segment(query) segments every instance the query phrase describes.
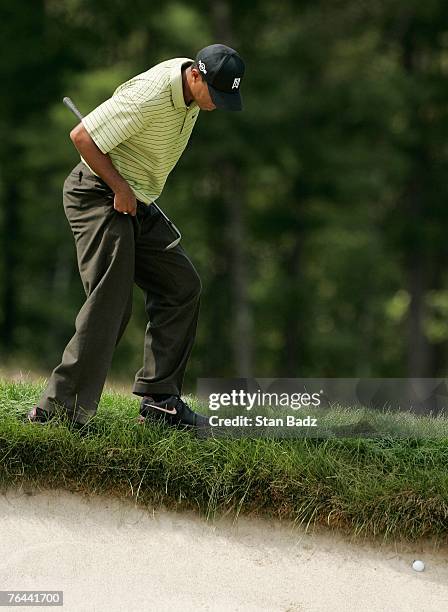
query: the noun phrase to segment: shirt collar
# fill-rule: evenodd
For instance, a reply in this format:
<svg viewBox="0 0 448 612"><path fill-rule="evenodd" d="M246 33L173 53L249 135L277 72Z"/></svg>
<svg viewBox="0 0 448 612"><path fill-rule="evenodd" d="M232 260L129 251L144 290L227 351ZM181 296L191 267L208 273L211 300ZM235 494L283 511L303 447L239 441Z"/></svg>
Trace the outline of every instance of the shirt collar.
<svg viewBox="0 0 448 612"><path fill-rule="evenodd" d="M192 108L197 106L197 103L193 100L188 107L187 104L186 106L183 94L182 79L182 74L181 69L183 64L187 62L193 62L193 60L189 58L178 58L181 62L175 64L171 69L170 76L170 80L173 104L176 109L188 110Z"/></svg>

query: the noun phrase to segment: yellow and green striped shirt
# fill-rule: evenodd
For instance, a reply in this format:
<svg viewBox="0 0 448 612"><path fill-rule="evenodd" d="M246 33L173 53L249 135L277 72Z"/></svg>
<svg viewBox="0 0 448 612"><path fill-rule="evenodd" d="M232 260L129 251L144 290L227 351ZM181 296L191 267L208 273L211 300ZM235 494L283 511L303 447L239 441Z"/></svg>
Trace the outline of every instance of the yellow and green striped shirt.
<svg viewBox="0 0 448 612"><path fill-rule="evenodd" d="M157 199L162 191L168 176L178 161L187 144L200 110L194 99L187 107L183 95L181 67L185 64L190 64L194 60L180 57L161 62L145 72L137 75L119 86L114 92L112 96L83 118L82 123L99 149L110 157L113 164L117 170L129 184L138 200L148 204ZM92 170L81 155L81 160Z"/></svg>

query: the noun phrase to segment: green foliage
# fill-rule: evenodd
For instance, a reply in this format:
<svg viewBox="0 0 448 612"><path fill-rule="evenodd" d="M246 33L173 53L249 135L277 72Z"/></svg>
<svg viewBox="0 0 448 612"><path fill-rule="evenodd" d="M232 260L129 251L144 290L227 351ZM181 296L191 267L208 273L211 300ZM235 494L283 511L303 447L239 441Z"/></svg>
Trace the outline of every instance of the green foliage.
<svg viewBox="0 0 448 612"><path fill-rule="evenodd" d="M448 67L446 20L448 10L442 0L421 3L398 0L389 3L236 1L147 3L135 1L131 12L125 2L70 0L34 3L31 11L13 3L4 8L1 63L6 85L0 95L0 194L5 261L0 276L3 292L0 315L4 320L0 347L4 359L34 358L40 367L53 368L73 331L73 322L83 298L72 237L62 209L62 183L79 158L67 135L75 123L61 103L62 95L71 95L85 114L110 95L121 82L171 56L194 56L199 48L216 41L234 45L245 59L247 70L242 89L244 113L202 113L184 155L169 178L159 203L183 230L183 243L203 279L204 292L198 334L185 384L191 388L198 376L239 376L243 370L235 355L246 345L252 349L251 372L258 376L406 376L417 346L415 333L429 345L421 375L439 375L446 369L448 340L447 305L446 177L448 164L445 80ZM140 365L146 321L141 296L137 289L133 317L114 358L112 375L129 379ZM251 323L247 336L234 330L237 314L248 311ZM245 270L246 293L235 298L236 276ZM233 239L236 229L242 234L241 247L236 253ZM234 221L234 206L241 210L241 220ZM16 186L15 201L10 202L11 185Z"/></svg>

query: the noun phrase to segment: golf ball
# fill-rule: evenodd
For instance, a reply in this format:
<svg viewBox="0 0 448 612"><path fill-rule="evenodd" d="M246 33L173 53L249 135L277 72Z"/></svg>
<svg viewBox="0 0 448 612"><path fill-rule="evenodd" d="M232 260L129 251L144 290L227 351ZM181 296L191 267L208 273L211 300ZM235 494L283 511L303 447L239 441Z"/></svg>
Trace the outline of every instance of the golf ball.
<svg viewBox="0 0 448 612"><path fill-rule="evenodd" d="M422 560L414 560L412 566L412 568L416 571L420 572L424 570L425 566Z"/></svg>

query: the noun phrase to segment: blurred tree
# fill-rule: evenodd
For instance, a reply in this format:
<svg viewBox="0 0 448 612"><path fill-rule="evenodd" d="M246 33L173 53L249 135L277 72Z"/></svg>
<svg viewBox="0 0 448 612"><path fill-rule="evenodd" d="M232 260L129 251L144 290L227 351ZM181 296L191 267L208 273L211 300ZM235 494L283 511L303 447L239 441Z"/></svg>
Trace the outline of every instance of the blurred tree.
<svg viewBox="0 0 448 612"><path fill-rule="evenodd" d="M242 88L244 113L202 113L185 153L168 180L159 203L183 230L183 243L202 276L204 288L198 334L187 376L187 389L200 376L393 376L441 374L448 363L448 307L445 178L447 167L446 130L447 8L441 0L360 3L356 0L315 1L225 0L169 1L159 7L135 0L132 12L123 0L39 0L29 9L1 3L2 71L5 86L0 93L0 176L2 260L0 315L0 351L51 369L73 331L74 317L83 299L75 252L61 203L62 182L79 157L67 135L75 122L59 101L64 94L72 96L85 114L108 97L121 82L169 57L193 55L204 46L219 41L238 48L248 67ZM116 352L111 374L128 379L140 365L146 317L140 293L135 293L134 316Z"/></svg>
<svg viewBox="0 0 448 612"><path fill-rule="evenodd" d="M71 37L76 40L79 31L68 23L63 23L48 7L52 5L41 0L35 0L25 11L20 4L2 2L0 6L0 72L2 76L2 88L0 92L0 105L1 231L3 254L0 335L0 351L5 359L16 347L15 331L20 324L20 314L18 309L21 250L23 243L22 231L25 220L21 213L24 202L22 187L25 179L23 162L24 148L19 135L28 126L38 125L45 115L46 108L59 96L65 71L69 69L80 69L83 65L83 54L78 51L79 45L69 45ZM44 188L40 182L39 190Z"/></svg>

